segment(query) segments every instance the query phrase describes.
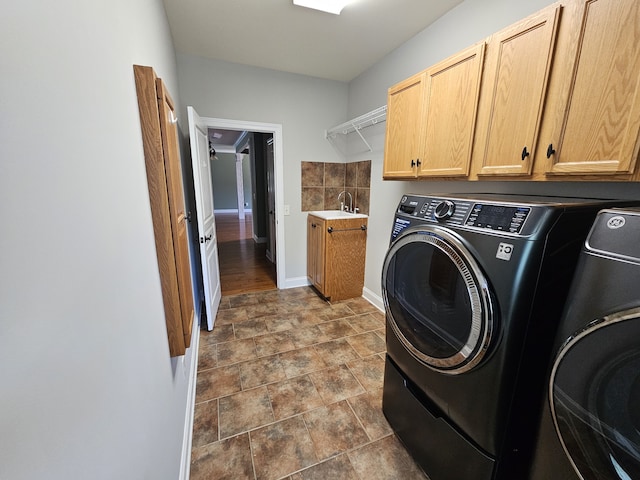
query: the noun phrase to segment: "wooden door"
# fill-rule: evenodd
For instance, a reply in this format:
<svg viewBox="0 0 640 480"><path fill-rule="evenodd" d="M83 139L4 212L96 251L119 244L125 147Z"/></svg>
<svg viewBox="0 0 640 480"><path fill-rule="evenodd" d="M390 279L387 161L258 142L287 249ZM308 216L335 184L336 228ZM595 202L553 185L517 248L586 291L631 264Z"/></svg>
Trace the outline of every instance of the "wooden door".
<svg viewBox="0 0 640 480"><path fill-rule="evenodd" d="M476 116L479 97L485 44L483 42L459 53L428 69L426 74L425 123L425 133L417 176L467 176L469 172L476 121Z"/></svg>
<svg viewBox="0 0 640 480"><path fill-rule="evenodd" d="M187 218L185 209L177 124L177 118L172 100L161 79L156 79L156 90L158 98L158 105L166 174L171 226L173 237L182 322L182 330L184 338L184 345L188 348L190 344L194 312L194 308L189 251Z"/></svg>
<svg viewBox="0 0 640 480"><path fill-rule="evenodd" d="M211 170L210 165L207 127L192 106L187 106L189 126L191 151L194 179L201 261L203 274L205 304L207 319L207 327L209 331L213 329L215 318L221 298L221 292L214 209Z"/></svg>
<svg viewBox="0 0 640 480"><path fill-rule="evenodd" d="M480 137L481 167L477 175L531 175L533 163L533 153L536 148L555 42L560 6L555 4L492 36L488 43L483 92L490 100L487 117L481 119L480 123L488 125Z"/></svg>
<svg viewBox="0 0 640 480"><path fill-rule="evenodd" d="M558 61L558 79L562 80L557 91L553 91L553 109L549 111L554 115L555 127L540 149L549 150L547 174L581 174L596 175L629 174L634 171L640 147L640 34L640 3L636 0L583 0L571 3L571 9L564 15L562 29L571 28L572 32L562 50L570 53Z"/></svg>
<svg viewBox="0 0 640 480"><path fill-rule="evenodd" d="M388 94L383 178L407 178L416 176L416 164L420 161L419 156L422 134L423 103L425 83L425 76L424 71L390 88Z"/></svg>

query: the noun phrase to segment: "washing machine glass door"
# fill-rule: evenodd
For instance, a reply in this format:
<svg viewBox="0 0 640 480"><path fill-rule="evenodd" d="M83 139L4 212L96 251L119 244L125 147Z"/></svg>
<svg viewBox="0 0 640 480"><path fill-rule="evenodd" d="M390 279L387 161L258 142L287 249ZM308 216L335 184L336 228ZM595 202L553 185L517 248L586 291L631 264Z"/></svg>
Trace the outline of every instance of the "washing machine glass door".
<svg viewBox="0 0 640 480"><path fill-rule="evenodd" d="M494 328L494 317L491 297L487 281L478 264L456 234L444 228L429 225L408 229L394 242L387 253L383 266L382 281L382 292L389 324L405 348L417 359L430 368L449 374L459 374L474 368L487 353Z"/></svg>
<svg viewBox="0 0 640 480"><path fill-rule="evenodd" d="M573 466L582 480L618 479L625 480L640 479L640 307L599 319L568 340L558 354L552 372L550 383L550 404L556 431Z"/></svg>

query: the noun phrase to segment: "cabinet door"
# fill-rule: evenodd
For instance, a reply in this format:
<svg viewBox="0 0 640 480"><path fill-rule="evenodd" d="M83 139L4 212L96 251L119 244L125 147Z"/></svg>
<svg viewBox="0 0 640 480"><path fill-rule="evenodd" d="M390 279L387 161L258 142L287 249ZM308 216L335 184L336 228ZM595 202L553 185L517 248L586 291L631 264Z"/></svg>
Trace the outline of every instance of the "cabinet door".
<svg viewBox="0 0 640 480"><path fill-rule="evenodd" d="M555 42L560 6L555 4L492 36L487 44L487 56L483 92L491 100L487 116L483 118L487 126L480 145L481 166L478 175L529 175L532 170L533 160L532 153L536 147Z"/></svg>
<svg viewBox="0 0 640 480"><path fill-rule="evenodd" d="M388 93L384 165L383 178L404 178L416 176L416 164L421 143L425 74L423 72L409 78L402 82L390 88Z"/></svg>
<svg viewBox="0 0 640 480"><path fill-rule="evenodd" d="M425 117L425 136L423 142L423 150L418 168L418 176L467 176L469 172L479 96L485 42L465 50L428 69L426 74Z"/></svg>
<svg viewBox="0 0 640 480"><path fill-rule="evenodd" d="M326 240L325 273L325 297L330 297L334 301L362 296L364 280L365 259L366 253L367 219L359 218L327 221L325 233Z"/></svg>
<svg viewBox="0 0 640 480"><path fill-rule="evenodd" d="M547 174L625 174L634 172L639 149L640 115L640 3L636 0L581 0L571 3L572 8L563 19L563 31L566 23L573 31L562 51L569 52L563 62L558 61L558 78L563 80L558 92L553 96L554 131L541 146L541 150L549 150L550 157L547 166Z"/></svg>
<svg viewBox="0 0 640 480"><path fill-rule="evenodd" d="M320 293L324 294L324 270L325 248L325 238L324 234L325 226L324 220L312 215L308 215L307 222L307 275L310 282Z"/></svg>
<svg viewBox="0 0 640 480"><path fill-rule="evenodd" d="M160 123L161 116L158 107L158 99L156 89L156 76L151 67L134 65L134 71L142 135L150 203L152 216L158 266L163 299L165 318L169 347L171 356L184 355L185 349L177 271L171 219L170 205Z"/></svg>
<svg viewBox="0 0 640 480"><path fill-rule="evenodd" d="M177 126L177 118L172 100L161 79L157 79L156 84L162 141L169 199L170 219L173 238L179 295L180 299L182 332L186 349L190 346L194 309L187 230L180 157Z"/></svg>

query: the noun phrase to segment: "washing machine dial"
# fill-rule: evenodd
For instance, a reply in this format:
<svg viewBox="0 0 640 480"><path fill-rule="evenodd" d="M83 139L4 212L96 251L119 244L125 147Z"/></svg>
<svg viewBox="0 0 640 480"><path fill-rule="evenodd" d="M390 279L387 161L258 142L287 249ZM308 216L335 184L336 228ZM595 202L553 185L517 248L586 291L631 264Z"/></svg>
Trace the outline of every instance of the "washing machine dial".
<svg viewBox="0 0 640 480"><path fill-rule="evenodd" d="M454 213L455 209L455 205L452 201L444 200L436 205L434 212L434 217L438 220L445 220L450 218Z"/></svg>

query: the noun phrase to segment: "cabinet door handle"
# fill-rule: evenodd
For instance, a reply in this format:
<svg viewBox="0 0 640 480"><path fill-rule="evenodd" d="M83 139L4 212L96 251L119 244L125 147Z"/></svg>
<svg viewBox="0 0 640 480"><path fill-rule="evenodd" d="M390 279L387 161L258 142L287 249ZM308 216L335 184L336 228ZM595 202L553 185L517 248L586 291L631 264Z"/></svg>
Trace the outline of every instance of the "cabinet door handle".
<svg viewBox="0 0 640 480"><path fill-rule="evenodd" d="M531 154L528 151L526 146L525 146L522 151L521 156L522 161L523 161Z"/></svg>
<svg viewBox="0 0 640 480"><path fill-rule="evenodd" d="M421 164L421 161L418 159L416 160L416 164L419 168Z"/></svg>
<svg viewBox="0 0 640 480"><path fill-rule="evenodd" d="M547 150L546 154L547 158L549 158L556 153L556 150L554 149L552 144L549 144Z"/></svg>
<svg viewBox="0 0 640 480"><path fill-rule="evenodd" d="M416 164L414 160L412 158L411 162L411 166L412 168L416 166Z"/></svg>

